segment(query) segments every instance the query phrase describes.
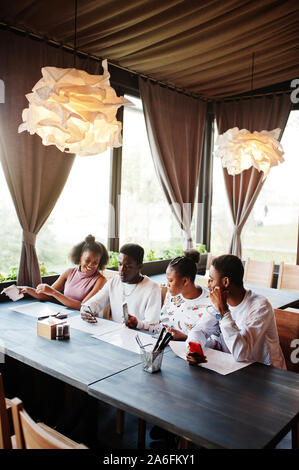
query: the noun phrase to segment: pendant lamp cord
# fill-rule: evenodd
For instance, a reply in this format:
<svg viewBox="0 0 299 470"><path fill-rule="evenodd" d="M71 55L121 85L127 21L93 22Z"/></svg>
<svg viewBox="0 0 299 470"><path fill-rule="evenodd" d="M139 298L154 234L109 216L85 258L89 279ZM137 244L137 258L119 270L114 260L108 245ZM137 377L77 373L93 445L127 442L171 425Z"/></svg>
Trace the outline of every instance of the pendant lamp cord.
<svg viewBox="0 0 299 470"><path fill-rule="evenodd" d="M252 56L252 61L251 76L251 91L253 91L253 84L254 68L254 62L255 54L253 51Z"/></svg>
<svg viewBox="0 0 299 470"><path fill-rule="evenodd" d="M75 0L75 10L74 27L74 61L74 68L76 68L76 59L77 41L77 5L78 7L77 2L78 4L77 0Z"/></svg>

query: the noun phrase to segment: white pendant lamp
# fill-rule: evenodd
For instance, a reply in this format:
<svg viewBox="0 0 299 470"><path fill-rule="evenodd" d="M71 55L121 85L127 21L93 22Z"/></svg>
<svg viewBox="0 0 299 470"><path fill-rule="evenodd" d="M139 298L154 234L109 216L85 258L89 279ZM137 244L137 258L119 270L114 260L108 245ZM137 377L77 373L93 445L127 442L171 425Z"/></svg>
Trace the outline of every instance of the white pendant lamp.
<svg viewBox="0 0 299 470"><path fill-rule="evenodd" d="M253 166L259 171L264 172L263 181L269 173L271 167L275 166L284 161L283 155L284 151L278 139L281 131L279 128L268 131L269 130L255 131L252 133L246 129L240 129L236 127L228 130L217 138L215 145L216 148L214 154L221 159L223 168L227 168L228 175L237 175ZM253 88L254 52L252 58L251 91Z"/></svg>
<svg viewBox="0 0 299 470"><path fill-rule="evenodd" d="M120 147L122 143L121 131L122 127L121 122L117 121L116 114L119 107L123 105L135 105L123 97L118 97L115 91L110 85L110 76L107 66L107 60L102 61L103 75L90 75L85 71L76 69L77 19L77 10L78 0L74 0L75 11L74 18L75 22L74 35L74 68L42 67L42 77L34 86L31 93L25 95L29 102L29 107L23 110L22 116L23 122L18 129L19 133L26 130L31 134L36 134L40 136L44 145L54 145L63 152L72 153L82 156L94 155L104 152L107 148Z"/></svg>
<svg viewBox="0 0 299 470"><path fill-rule="evenodd" d="M29 102L29 107L23 110L22 116L23 122L19 127L18 132L27 131L31 134L37 133L42 139L43 145L54 145L61 151L84 156L102 153L108 148L118 147L122 145L121 124L116 118L117 109L123 105L134 105L123 97L117 96L109 81L110 75L107 68L107 62L105 59L102 63L104 75L91 75L84 71L73 68L65 69L53 67L42 67L42 77L33 88L31 93L26 96Z"/></svg>
<svg viewBox="0 0 299 470"><path fill-rule="evenodd" d="M278 139L280 134L280 128L269 131L264 130L260 132L255 131L252 133L245 129L239 129L235 127L218 136L216 143L216 147L215 156L221 158L222 166L227 169L228 173L232 175L240 174L244 170L248 169L253 166L259 171L263 171L264 175L263 179L265 179L269 172L271 167L275 166L284 161L283 156L284 152Z"/></svg>

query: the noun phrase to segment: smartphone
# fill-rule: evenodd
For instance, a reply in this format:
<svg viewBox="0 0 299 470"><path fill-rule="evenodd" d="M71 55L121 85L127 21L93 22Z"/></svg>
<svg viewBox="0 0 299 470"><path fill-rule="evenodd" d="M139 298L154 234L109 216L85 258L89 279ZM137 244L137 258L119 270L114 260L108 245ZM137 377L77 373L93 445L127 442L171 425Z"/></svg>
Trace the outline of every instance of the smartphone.
<svg viewBox="0 0 299 470"><path fill-rule="evenodd" d="M126 327L127 326L129 317L128 310L128 308L127 303L124 303L123 306L123 316Z"/></svg>
<svg viewBox="0 0 299 470"><path fill-rule="evenodd" d="M191 341L187 344L189 344L189 348L190 352L200 354L198 355L204 356L204 354L201 346L200 343L192 342Z"/></svg>

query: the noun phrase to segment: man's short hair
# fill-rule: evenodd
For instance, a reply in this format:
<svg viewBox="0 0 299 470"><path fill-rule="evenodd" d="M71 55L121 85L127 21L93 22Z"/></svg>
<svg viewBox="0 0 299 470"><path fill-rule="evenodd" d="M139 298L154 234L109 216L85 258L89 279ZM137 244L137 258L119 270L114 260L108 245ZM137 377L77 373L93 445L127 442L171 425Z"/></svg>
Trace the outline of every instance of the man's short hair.
<svg viewBox="0 0 299 470"><path fill-rule="evenodd" d="M241 260L236 255L222 255L217 257L212 260L212 266L220 273L221 277L228 277L230 281L234 284L239 287L243 287L243 282L244 268Z"/></svg>
<svg viewBox="0 0 299 470"><path fill-rule="evenodd" d="M137 244L129 243L124 245L120 248L120 253L127 255L133 258L137 263L138 264L143 264L144 250L140 245Z"/></svg>

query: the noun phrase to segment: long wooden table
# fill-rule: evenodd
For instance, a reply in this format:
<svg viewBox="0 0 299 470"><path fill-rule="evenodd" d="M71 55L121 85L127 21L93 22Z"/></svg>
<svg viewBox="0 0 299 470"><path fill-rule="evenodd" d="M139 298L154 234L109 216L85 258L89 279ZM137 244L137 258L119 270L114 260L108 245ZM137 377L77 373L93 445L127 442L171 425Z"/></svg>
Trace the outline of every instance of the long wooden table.
<svg viewBox="0 0 299 470"><path fill-rule="evenodd" d="M191 366L171 352L163 358L161 373L154 375L146 374L139 365L99 382L92 384L87 390L91 395L134 414L143 419L189 439L196 444L209 448L257 448L274 447L292 428L294 448L298 446L297 425L299 418L299 375L294 373L255 363L228 376L223 376L203 368Z"/></svg>
<svg viewBox="0 0 299 470"><path fill-rule="evenodd" d="M71 340L63 341L51 340L38 336L36 332L37 319L30 316L12 311L8 307L12 307L12 302L0 303L0 339L7 355L17 360L43 372L83 391L87 391L89 385L96 381L100 380L140 363L140 357L136 354L101 341L82 331L71 329ZM18 305L32 303L32 299L18 301ZM70 316L79 314L72 311Z"/></svg>
<svg viewBox="0 0 299 470"><path fill-rule="evenodd" d="M72 329L70 341L52 341L36 336L36 319L10 310L11 303L7 302L0 305L0 339L7 355L76 387L94 397L123 410L127 411L149 422L163 427L208 448L259 448L275 446L284 435L292 428L294 448L298 443L297 426L299 418L299 375L294 373L258 364L254 364L227 376L223 376L202 368L189 366L187 362L175 356L172 351L164 355L161 372L150 374L143 371L139 355L93 338L87 333Z"/></svg>

